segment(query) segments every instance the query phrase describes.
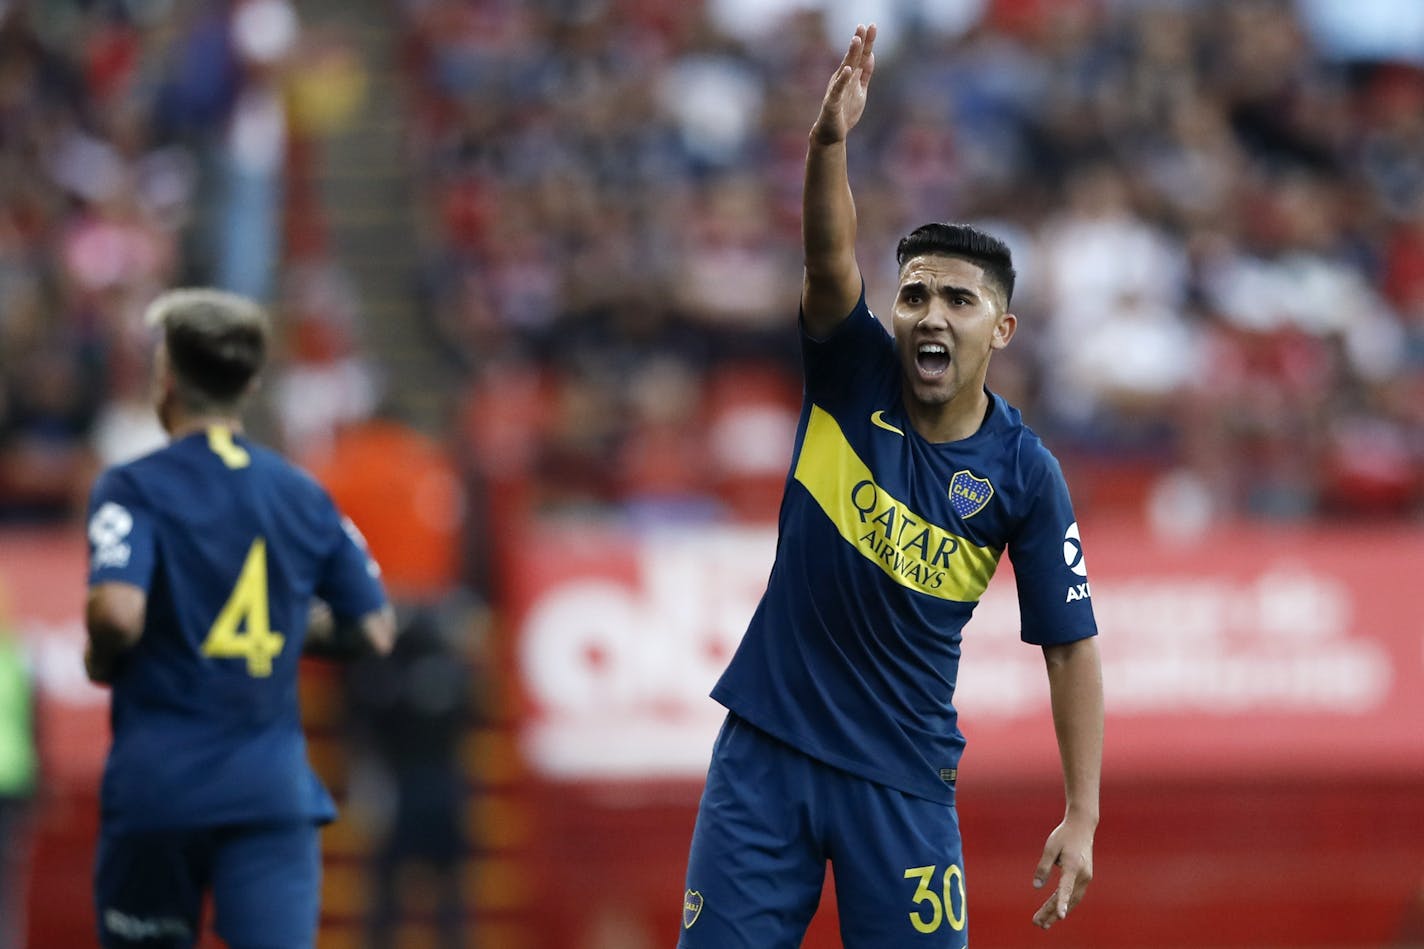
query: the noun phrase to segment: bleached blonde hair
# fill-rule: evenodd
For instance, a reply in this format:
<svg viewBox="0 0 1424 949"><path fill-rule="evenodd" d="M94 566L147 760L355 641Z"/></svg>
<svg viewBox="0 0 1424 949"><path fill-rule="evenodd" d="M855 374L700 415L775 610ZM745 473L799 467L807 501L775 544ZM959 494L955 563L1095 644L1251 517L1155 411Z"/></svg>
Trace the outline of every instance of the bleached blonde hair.
<svg viewBox="0 0 1424 949"><path fill-rule="evenodd" d="M162 332L170 365L186 400L193 408L229 407L240 401L264 365L271 329L267 311L255 301L235 293L209 288L185 288L166 291L149 304L143 317L146 324Z"/></svg>

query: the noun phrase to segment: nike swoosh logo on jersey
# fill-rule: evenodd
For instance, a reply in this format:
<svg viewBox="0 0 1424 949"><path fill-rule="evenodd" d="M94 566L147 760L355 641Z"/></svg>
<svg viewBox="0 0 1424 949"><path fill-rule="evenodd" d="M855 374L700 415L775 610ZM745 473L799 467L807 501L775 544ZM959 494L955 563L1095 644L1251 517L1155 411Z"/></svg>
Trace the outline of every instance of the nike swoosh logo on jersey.
<svg viewBox="0 0 1424 949"><path fill-rule="evenodd" d="M870 421L876 426L904 437L904 432L900 429L883 420L883 411L878 410L871 414Z"/></svg>

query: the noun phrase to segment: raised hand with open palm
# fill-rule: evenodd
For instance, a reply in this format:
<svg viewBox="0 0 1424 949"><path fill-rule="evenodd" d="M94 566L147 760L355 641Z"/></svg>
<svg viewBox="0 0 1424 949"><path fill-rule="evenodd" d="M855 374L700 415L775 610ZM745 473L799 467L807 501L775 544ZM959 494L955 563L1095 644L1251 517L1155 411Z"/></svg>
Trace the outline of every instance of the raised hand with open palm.
<svg viewBox="0 0 1424 949"><path fill-rule="evenodd" d="M875 24L858 26L840 66L829 81L821 110L812 131L813 136L819 144L831 144L844 140L863 114L867 98L868 88L874 69L875 61L873 49L876 32Z"/></svg>

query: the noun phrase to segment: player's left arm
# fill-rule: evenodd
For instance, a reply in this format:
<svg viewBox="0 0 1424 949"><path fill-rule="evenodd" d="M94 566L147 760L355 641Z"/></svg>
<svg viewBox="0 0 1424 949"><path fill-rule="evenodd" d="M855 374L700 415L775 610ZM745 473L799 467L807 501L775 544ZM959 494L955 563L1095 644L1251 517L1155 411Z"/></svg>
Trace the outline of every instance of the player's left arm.
<svg viewBox="0 0 1424 949"><path fill-rule="evenodd" d="M1101 665L1096 635L1043 648L1050 688L1052 715L1062 764L1066 797L1065 817L1049 836L1033 878L1035 888L1046 886L1053 866L1060 868L1058 886L1033 916L1034 923L1045 930L1064 917L1082 898L1093 875L1093 839L1098 824L1104 707Z"/></svg>
<svg viewBox="0 0 1424 949"><path fill-rule="evenodd" d="M389 603L354 620L338 619L327 604L319 600L312 603L303 653L322 658L348 659L371 654L382 656L388 655L394 646L397 634L397 623L394 610Z"/></svg>
<svg viewBox="0 0 1424 949"><path fill-rule="evenodd" d="M340 515L333 505L329 508L334 524L340 525L334 532L335 542L315 591L316 599L310 608L303 652L308 655L340 659L349 659L371 654L386 656L393 650L399 631L396 615L381 581L381 571L360 531L350 519ZM325 503L331 505L329 497L323 496Z"/></svg>
<svg viewBox="0 0 1424 949"><path fill-rule="evenodd" d="M103 581L90 586L86 600L85 617L87 637L84 661L87 675L92 682L111 685L120 658L137 645L142 635L145 621L147 594L142 587L120 581Z"/></svg>

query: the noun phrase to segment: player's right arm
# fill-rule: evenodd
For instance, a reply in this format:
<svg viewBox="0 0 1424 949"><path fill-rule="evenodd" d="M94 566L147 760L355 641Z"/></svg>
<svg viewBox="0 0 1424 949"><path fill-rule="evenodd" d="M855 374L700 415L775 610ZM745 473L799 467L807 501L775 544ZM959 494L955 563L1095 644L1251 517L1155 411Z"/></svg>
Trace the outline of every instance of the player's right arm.
<svg viewBox="0 0 1424 949"><path fill-rule="evenodd" d="M112 684L125 656L138 644L145 627L148 588L156 557L153 519L129 471L109 470L97 478L90 495L86 533L89 544L89 574L84 613L86 630L85 667L89 679L99 684Z"/></svg>
<svg viewBox="0 0 1424 949"><path fill-rule="evenodd" d="M855 255L856 211L848 177L846 139L863 114L874 63L875 24L858 27L841 64L829 82L819 115L810 131L803 194L803 238L805 261L801 306L806 331L814 338L826 338L850 313L860 297L862 282Z"/></svg>

